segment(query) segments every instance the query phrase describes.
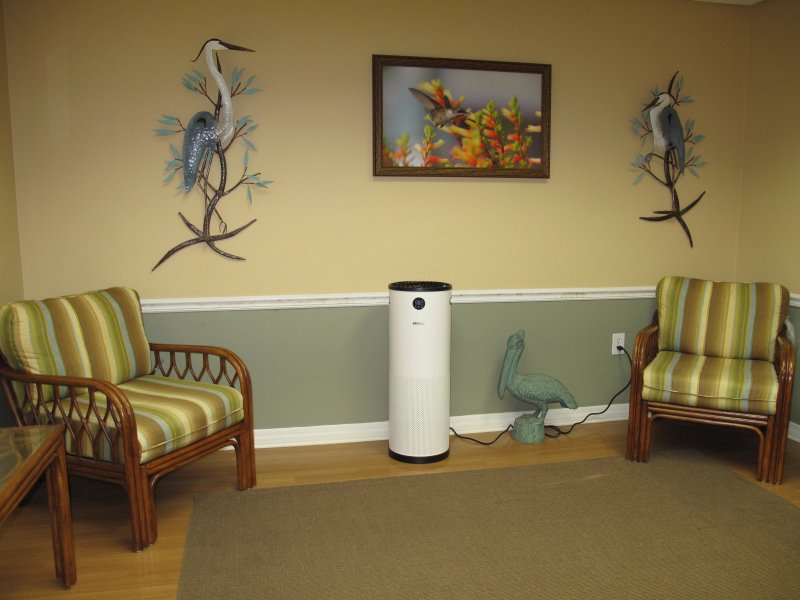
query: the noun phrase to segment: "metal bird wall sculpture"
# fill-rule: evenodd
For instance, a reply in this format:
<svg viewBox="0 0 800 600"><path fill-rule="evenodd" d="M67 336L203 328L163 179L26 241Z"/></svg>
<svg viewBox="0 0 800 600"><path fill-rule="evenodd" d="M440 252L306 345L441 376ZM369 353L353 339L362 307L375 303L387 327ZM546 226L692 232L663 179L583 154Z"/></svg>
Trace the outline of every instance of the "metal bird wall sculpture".
<svg viewBox="0 0 800 600"><path fill-rule="evenodd" d="M196 57L192 62L196 62L203 53L208 70L218 89L216 133L219 137L219 143L223 148L229 146L234 134L234 125L231 93L219 68L215 63L214 51L227 50L253 52L253 50L212 38L206 41Z"/></svg>
<svg viewBox="0 0 800 600"><path fill-rule="evenodd" d="M661 93L645 109L649 109L649 119L653 134L653 150L662 156L666 156L672 152L676 153L670 158L682 174L685 168L685 144L683 128L677 111L672 107L673 97L670 93Z"/></svg>
<svg viewBox="0 0 800 600"><path fill-rule="evenodd" d="M196 62L202 53L210 75L217 87L218 95L214 116L204 110L193 116L186 128L183 146L184 180L184 191L188 193L195 183L200 162L206 158L208 152L212 152L217 143L223 148L227 148L234 136L233 111L230 91L215 61L214 51L225 50L233 50L249 52L254 50L223 42L218 39L208 39L192 62Z"/></svg>
<svg viewBox="0 0 800 600"><path fill-rule="evenodd" d="M498 396L502 399L507 391L516 399L533 405L535 409L533 416L544 420L550 403L559 403L562 407L574 409L578 407L573 396L563 384L555 378L541 374L521 374L517 372L518 364L524 350L525 330L519 330L508 338L507 349L500 375L498 385Z"/></svg>
<svg viewBox="0 0 800 600"><path fill-rule="evenodd" d="M667 210L658 210L653 212L653 216L640 217L641 220L656 222L666 221L673 218L678 222L688 238L690 247L693 247L693 238L684 216L701 201L706 191L682 208L676 185L686 170L695 177L699 177L696 169L706 166L700 155L694 153L694 147L702 141L705 136L694 133L694 123L691 118L682 124L676 108L694 101L689 95L682 95L683 79L676 71L669 82L666 92L660 92L657 87L651 94L655 97L642 110L643 118L636 117L631 121L635 131L640 137L643 146L652 135L652 151L646 154L639 153L631 165L639 172L634 181L635 185L641 182L645 176L667 188L670 195L671 208Z"/></svg>
<svg viewBox="0 0 800 600"><path fill-rule="evenodd" d="M168 136L184 133L181 151L170 143L172 158L166 165L164 182L169 183L179 171L183 170L183 183L178 187L186 194L198 188L204 197L203 226L194 225L182 212L177 213L194 236L168 250L151 270L156 269L177 252L197 244L205 244L216 253L224 257L236 260L245 260L221 249L217 243L231 238L253 225L255 219L230 231L219 211L219 201L238 188L245 189L248 200L252 202L252 187L265 188L272 182L261 178L259 172L251 172L249 166L249 153L257 148L247 137L257 126L248 115L234 121L232 100L235 96L256 94L262 90L251 86L255 76L243 79L244 69L233 69L229 85L225 80L217 52L227 50L254 52L249 49L212 38L205 42L192 62L196 62L203 54L208 72L216 88L216 95L211 91L205 74L195 68L183 76L183 84L188 90L204 97L213 107L213 112L201 111L193 115L185 127L177 116L162 115L158 122L166 127L155 129L157 135ZM231 184L228 180L228 163L226 154L237 138L245 144L242 175ZM211 182L212 167L216 167L217 181ZM216 217L217 231L211 231Z"/></svg>
<svg viewBox="0 0 800 600"><path fill-rule="evenodd" d="M201 163L207 160L209 155L217 146L219 140L214 115L206 111L201 111L192 117L186 127L184 135L182 156L184 176L184 192L188 193L194 187Z"/></svg>

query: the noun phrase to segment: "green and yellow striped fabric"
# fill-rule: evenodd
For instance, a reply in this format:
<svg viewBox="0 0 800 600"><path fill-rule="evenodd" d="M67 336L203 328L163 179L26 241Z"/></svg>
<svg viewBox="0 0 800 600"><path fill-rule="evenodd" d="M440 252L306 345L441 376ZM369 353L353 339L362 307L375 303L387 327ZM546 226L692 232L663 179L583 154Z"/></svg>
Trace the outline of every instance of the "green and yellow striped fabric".
<svg viewBox="0 0 800 600"><path fill-rule="evenodd" d="M778 380L773 363L762 360L732 359L666 351L661 351L644 370L642 396L645 400L730 411L771 415L775 414L778 390Z"/></svg>
<svg viewBox="0 0 800 600"><path fill-rule="evenodd" d="M98 378L118 385L130 402L136 417L137 436L142 450L142 464L238 423L243 420L243 401L241 393L233 387L176 379L153 375L149 345L145 335L138 293L131 289L116 287L67 297L17 302L0 307L0 350L9 366L27 373ZM107 402L104 395L96 393L92 401L86 393L79 397L68 415L56 414L55 419L64 421L71 434L66 436L67 452L85 457L118 462L124 459L115 425L107 412ZM52 387L46 385L44 402L38 410L52 410Z"/></svg>
<svg viewBox="0 0 800 600"><path fill-rule="evenodd" d="M235 388L208 383L180 380L154 375L147 375L119 385L130 402L136 415L137 435L142 451L141 460L143 464L240 422L243 418L243 401L241 393ZM81 448L71 436L67 436L67 451L72 454L112 461L112 444L117 434L111 422L105 422L109 435L99 434L98 424L105 412L106 402L103 394L96 394L94 405L90 405L88 396L79 397L78 404L90 430L79 435ZM71 429L76 432L80 431L81 421L76 413L72 420ZM119 450L113 462L123 462L123 455ZM90 439L98 438L97 446L93 447Z"/></svg>
<svg viewBox="0 0 800 600"><path fill-rule="evenodd" d="M777 336L788 314L789 294L785 287L769 283L738 283L716 282L669 275L659 282L656 292L659 327L659 349L705 356L738 359L773 360Z"/></svg>
<svg viewBox="0 0 800 600"><path fill-rule="evenodd" d="M145 334L138 294L130 288L115 287L109 289L53 299L21 301L0 307L0 350L9 366L27 373L100 378L115 384L152 372L149 344Z"/></svg>

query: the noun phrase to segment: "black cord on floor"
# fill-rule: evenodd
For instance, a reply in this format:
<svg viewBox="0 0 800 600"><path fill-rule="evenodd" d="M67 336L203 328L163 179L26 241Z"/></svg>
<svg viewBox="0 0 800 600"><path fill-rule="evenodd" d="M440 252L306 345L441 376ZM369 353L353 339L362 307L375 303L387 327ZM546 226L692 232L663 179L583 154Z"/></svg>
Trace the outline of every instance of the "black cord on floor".
<svg viewBox="0 0 800 600"><path fill-rule="evenodd" d="M610 407L617 397L625 391L630 386L632 378L632 371L628 381L623 388L618 391L610 400L606 406L602 411L588 414L579 422L573 423L566 431L562 430L556 426L550 425L545 426L546 429L554 429L557 433L551 434L545 431L545 436L552 438L556 438L562 435L568 435L573 430L575 426L582 424L590 417L604 414ZM632 369L632 360L630 355L624 347L618 346L626 355Z"/></svg>
<svg viewBox="0 0 800 600"><path fill-rule="evenodd" d="M504 431L500 432L494 440L490 442L486 442L470 437L462 435L458 433L450 426L450 429L456 437L466 440L475 442L479 444L488 446L495 443L506 433L513 430L513 424L507 427Z"/></svg>
<svg viewBox="0 0 800 600"><path fill-rule="evenodd" d="M552 434L545 431L546 437L555 438L571 433L575 426L585 423L589 417L601 415L608 411L611 405L619 395L623 393L630 385L632 378L632 371L628 381L623 388L618 391L610 400L606 406L602 411L588 414L579 422L573 423L566 432L553 425L546 425L545 429L553 429L558 433ZM449 428L456 437L483 445L489 446L495 443L506 433L513 430L513 424L510 424L505 430L499 433L495 439L490 442L486 442L470 437L462 435L457 432L451 427ZM628 359L632 368L632 360L630 355L623 346L616 347L624 352Z"/></svg>

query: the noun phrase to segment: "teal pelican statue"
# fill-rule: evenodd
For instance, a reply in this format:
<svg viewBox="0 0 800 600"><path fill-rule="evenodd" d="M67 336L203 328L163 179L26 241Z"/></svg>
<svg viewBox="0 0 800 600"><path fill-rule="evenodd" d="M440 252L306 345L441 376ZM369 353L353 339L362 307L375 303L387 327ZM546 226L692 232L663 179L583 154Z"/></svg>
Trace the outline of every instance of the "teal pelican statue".
<svg viewBox="0 0 800 600"><path fill-rule="evenodd" d="M532 416L543 421L550 403L558 403L565 408L576 409L578 405L572 395L562 383L553 377L541 374L518 374L517 369L520 358L524 350L525 330L520 330L509 337L507 344L507 350L501 371L498 386L498 395L502 399L507 391L516 399L533 405L536 409Z"/></svg>

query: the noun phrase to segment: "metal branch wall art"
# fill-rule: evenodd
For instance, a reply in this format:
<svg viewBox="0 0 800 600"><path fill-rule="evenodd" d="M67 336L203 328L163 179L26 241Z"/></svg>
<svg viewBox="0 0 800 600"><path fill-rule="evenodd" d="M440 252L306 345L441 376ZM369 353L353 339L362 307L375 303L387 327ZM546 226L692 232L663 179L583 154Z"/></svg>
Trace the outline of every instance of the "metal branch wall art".
<svg viewBox="0 0 800 600"><path fill-rule="evenodd" d="M639 217L643 220L654 222L666 221L674 218L680 224L688 239L690 247L693 247L693 238L684 217L703 198L705 191L686 206L682 208L676 185L687 170L692 176L699 177L697 169L706 166L700 155L695 153L695 147L704 139L703 135L695 133L693 119L686 120L682 125L677 108L694 101L689 95L682 95L684 82L676 71L669 82L666 92L660 92L657 86L652 92L653 100L642 109L642 116L632 119L633 128L640 137L642 147L652 138L652 151L646 154L638 153L635 161L630 164L639 172L634 181L635 185L640 183L645 176L666 188L670 197L671 209L654 211L652 216Z"/></svg>
<svg viewBox="0 0 800 600"><path fill-rule="evenodd" d="M248 201L252 202L252 187L265 188L272 182L261 178L261 173L250 171L249 154L257 148L247 137L257 126L248 115L234 120L232 101L236 96L257 94L261 89L252 86L255 76L244 78L244 68L233 68L228 85L223 76L218 52L228 50L248 52L252 50L215 39L209 39L203 45L193 62L204 56L208 72L216 89L216 97L211 90L206 75L195 67L183 76L183 87L203 97L213 106L213 112L203 111L197 113L184 125L178 117L164 115L157 121L163 126L154 130L158 136L170 136L183 133L182 150L170 143L171 159L166 162L164 183L170 183L178 172L183 171L183 180L177 188L187 193L198 188L204 199L204 216L202 226L195 225L179 211L178 215L194 236L168 250L156 264L154 270L180 250L203 243L223 257L238 260L245 259L220 249L218 243L237 235L255 223L255 219L230 231L220 212L219 204L222 199L241 187L245 190ZM229 182L228 152L238 139L244 144L242 172L236 181Z"/></svg>

